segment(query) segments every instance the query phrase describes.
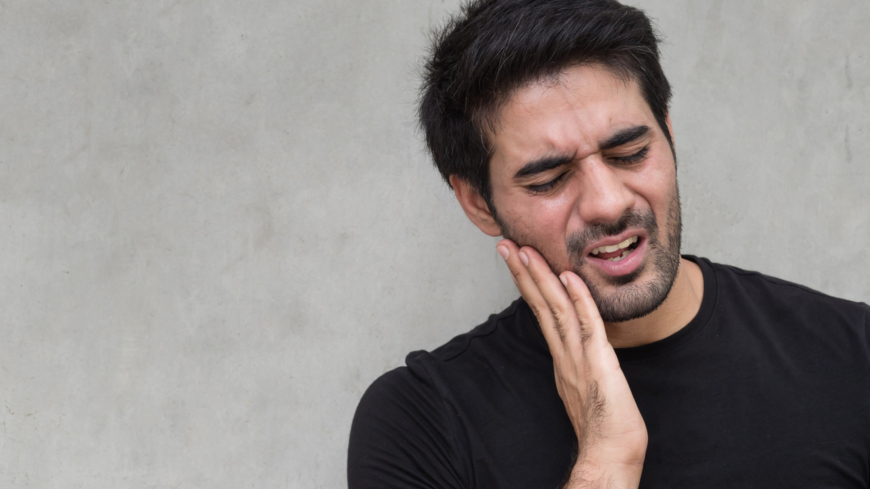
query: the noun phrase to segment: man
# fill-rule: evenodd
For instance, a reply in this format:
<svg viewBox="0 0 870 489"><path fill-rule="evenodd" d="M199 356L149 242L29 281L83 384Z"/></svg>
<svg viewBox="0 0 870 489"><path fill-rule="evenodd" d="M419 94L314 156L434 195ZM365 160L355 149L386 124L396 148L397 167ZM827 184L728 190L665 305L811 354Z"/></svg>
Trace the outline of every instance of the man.
<svg viewBox="0 0 870 489"><path fill-rule="evenodd" d="M436 164L471 221L489 235L506 237L498 245L523 298L485 323L432 352L411 353L406 366L385 374L370 387L357 410L351 435L348 472L350 487L801 487L870 487L870 307L835 299L794 284L680 254L680 209L669 111L670 88L659 64L657 41L648 19L639 10L606 0L476 0L437 37L427 71L419 116Z"/></svg>

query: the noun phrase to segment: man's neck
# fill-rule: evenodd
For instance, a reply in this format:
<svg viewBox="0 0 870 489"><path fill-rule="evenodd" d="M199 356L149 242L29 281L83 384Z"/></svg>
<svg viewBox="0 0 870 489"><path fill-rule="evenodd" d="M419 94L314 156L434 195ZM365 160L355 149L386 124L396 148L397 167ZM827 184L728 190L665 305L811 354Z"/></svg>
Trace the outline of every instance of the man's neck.
<svg viewBox="0 0 870 489"><path fill-rule="evenodd" d="M679 268L673 285L666 299L658 309L644 317L624 322L605 324L608 339L614 348L623 348L640 346L658 341L675 333L687 325L698 314L703 296L703 276L699 266L693 262L681 258Z"/></svg>

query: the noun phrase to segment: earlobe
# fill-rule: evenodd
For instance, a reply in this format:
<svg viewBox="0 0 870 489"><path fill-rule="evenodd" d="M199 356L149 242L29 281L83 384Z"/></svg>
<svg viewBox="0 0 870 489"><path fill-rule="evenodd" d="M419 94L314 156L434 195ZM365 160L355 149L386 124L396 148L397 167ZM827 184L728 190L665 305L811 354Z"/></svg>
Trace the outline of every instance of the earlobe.
<svg viewBox="0 0 870 489"><path fill-rule="evenodd" d="M473 186L461 179L456 175L451 175L449 180L456 197L468 218L482 231L489 236L500 236L502 232L492 215L485 201L475 189Z"/></svg>

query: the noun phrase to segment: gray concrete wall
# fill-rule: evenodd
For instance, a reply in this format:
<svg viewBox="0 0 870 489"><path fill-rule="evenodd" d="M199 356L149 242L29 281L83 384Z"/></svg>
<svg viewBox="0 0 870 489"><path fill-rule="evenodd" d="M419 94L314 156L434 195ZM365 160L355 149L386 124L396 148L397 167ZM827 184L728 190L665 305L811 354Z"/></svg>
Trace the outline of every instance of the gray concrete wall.
<svg viewBox="0 0 870 489"><path fill-rule="evenodd" d="M342 487L350 418L363 391L378 374L401 364L407 351L433 348L508 304L517 295L490 240L470 225L430 165L414 128L417 67L428 29L456 9L457 0L295 0L106 2L93 0L11 0L0 3L0 174L0 488L139 488ZM666 34L665 65L676 91L673 108L685 217L685 251L794 280L839 296L867 301L870 227L870 31L870 2L863 0L639 1Z"/></svg>

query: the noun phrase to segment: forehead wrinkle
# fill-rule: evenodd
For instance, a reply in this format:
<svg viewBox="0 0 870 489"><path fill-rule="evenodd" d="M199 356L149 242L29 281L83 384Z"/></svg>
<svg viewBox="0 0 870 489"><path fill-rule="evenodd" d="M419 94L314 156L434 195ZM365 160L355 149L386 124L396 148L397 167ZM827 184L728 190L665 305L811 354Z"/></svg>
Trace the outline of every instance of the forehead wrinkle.
<svg viewBox="0 0 870 489"><path fill-rule="evenodd" d="M640 92L640 86L631 74L599 62L592 61L569 64L557 72L546 72L533 79L513 88L503 97L499 97L490 110L483 110L475 111L472 118L479 123L483 133L488 138L494 137L502 125L504 109L515 102L518 95L531 89L538 89L538 98L542 98L546 91L560 87L566 89L568 93L573 93L569 81L569 72L576 69L591 68L596 75L583 77L586 86L590 85L589 78L594 78L598 83L602 82L600 74L610 75L604 78L614 90L618 93L620 84L628 91L634 84ZM580 95L576 94L575 99L580 102ZM574 86L581 85L575 81Z"/></svg>
<svg viewBox="0 0 870 489"><path fill-rule="evenodd" d="M542 83L532 87L527 87L512 99L502 121L510 120L510 129L500 134L510 140L517 149L530 146L532 151L540 154L542 147L546 154L531 155L536 157L558 155L574 154L577 147L589 147L589 140L581 129L583 125L580 113L576 109L578 104L574 102L572 92L564 83ZM508 124L502 124L503 129Z"/></svg>
<svg viewBox="0 0 870 489"><path fill-rule="evenodd" d="M615 116L633 113L631 101L641 88L633 78L626 77L605 66L591 65L589 67L601 69L593 71L591 76L570 79L568 69L560 75L558 83L566 99L566 104L570 104L574 109L571 114L577 134L582 135L583 146L580 158L601 150L599 142L613 135L611 130L604 134L594 135L594 130L588 131L583 129L589 125L595 128L607 127L611 129L617 129L625 125L634 126L638 125L636 121L623 121L619 123L614 120ZM618 100L624 109L614 113L609 104L612 99ZM596 122L597 116L602 116L608 118L603 125ZM606 103L603 111L596 110L595 106L601 103Z"/></svg>
<svg viewBox="0 0 870 489"><path fill-rule="evenodd" d="M599 140L605 140L616 129L637 124L634 107L636 99L647 107L636 81L612 70L591 65L579 65L552 76L542 77L515 90L500 108L497 120L497 130L488 134L493 144L493 155L500 153L509 160L518 159L526 162L545 157L568 155L580 159L599 151ZM573 69L585 69L584 76L571 76ZM619 101L619 107L615 110L611 102L615 99ZM602 110L595 109L595 105L605 103ZM605 134L600 134L603 128L609 128ZM500 144L494 145L497 138Z"/></svg>
<svg viewBox="0 0 870 489"><path fill-rule="evenodd" d="M515 100L519 94L533 88L540 88L545 90L561 83L557 74L545 74L518 87L511 89L509 93L504 97L499 97L496 102L489 111L483 110L477 112L473 115L473 119L479 122L483 130L484 135L489 138L494 138L502 127L505 109L509 106L519 102ZM540 94L539 98L544 95Z"/></svg>

